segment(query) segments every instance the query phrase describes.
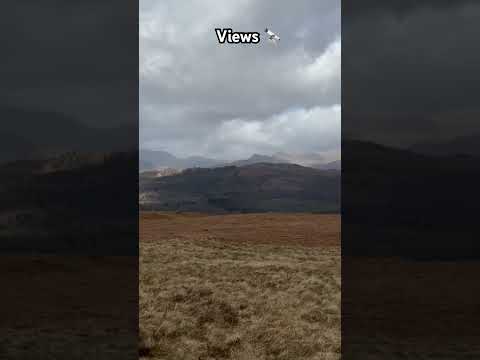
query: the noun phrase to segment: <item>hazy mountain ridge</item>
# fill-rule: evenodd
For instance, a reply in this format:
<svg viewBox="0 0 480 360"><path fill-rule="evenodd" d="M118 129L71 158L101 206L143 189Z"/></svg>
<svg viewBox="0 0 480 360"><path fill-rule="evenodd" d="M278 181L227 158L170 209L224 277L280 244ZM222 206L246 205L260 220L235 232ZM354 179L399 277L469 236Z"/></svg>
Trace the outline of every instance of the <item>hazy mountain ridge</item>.
<svg viewBox="0 0 480 360"><path fill-rule="evenodd" d="M293 163L304 166L313 167L318 164L323 164L328 163L322 154L314 153L295 153L277 152L272 156L285 160L285 162Z"/></svg>
<svg viewBox="0 0 480 360"><path fill-rule="evenodd" d="M248 158L234 161L218 160L200 156L192 156L185 158L180 158L173 155L166 151L158 150L151 150L141 149L139 154L140 158L140 171L167 168L173 168L181 170L183 169L200 167L203 168L208 168L230 166L242 166L263 163L269 163L273 164L282 163L289 163L321 169L336 170L340 170L340 160L327 163L320 162L323 158L317 154L297 154L277 153L272 155L254 154Z"/></svg>
<svg viewBox="0 0 480 360"><path fill-rule="evenodd" d="M284 159L274 155L272 156L263 155L257 154L253 154L250 158L243 160L234 161L224 165L229 166L243 166L261 163L268 163L272 164L283 163L290 163L290 162Z"/></svg>

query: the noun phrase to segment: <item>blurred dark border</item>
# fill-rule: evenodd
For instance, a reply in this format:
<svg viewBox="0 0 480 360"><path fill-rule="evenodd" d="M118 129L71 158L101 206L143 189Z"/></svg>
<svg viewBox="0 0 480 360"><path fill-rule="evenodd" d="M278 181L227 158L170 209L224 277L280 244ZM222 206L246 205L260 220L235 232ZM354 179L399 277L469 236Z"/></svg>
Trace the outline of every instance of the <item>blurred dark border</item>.
<svg viewBox="0 0 480 360"><path fill-rule="evenodd" d="M138 2L105 0L73 3L51 0L41 2L8 0L2 3L0 17L2 56L0 102L0 141L2 148L0 155L0 247L3 297L0 306L0 358L17 359L49 358L64 359L131 359L138 358L137 344L138 324Z"/></svg>
<svg viewBox="0 0 480 360"><path fill-rule="evenodd" d="M343 359L451 358L464 359L480 357L480 349L475 339L479 337L478 319L480 256L478 217L480 210L478 187L480 183L480 134L478 123L480 108L477 100L479 77L480 52L472 46L478 33L480 5L471 1L348 1L342 1L342 347Z"/></svg>

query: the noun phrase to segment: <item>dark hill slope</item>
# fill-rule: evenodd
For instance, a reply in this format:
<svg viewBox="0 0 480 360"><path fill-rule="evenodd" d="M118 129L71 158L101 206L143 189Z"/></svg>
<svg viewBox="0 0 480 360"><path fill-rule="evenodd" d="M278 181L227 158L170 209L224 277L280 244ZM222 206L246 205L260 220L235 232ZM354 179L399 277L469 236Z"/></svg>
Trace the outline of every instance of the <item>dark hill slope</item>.
<svg viewBox="0 0 480 360"><path fill-rule="evenodd" d="M142 209L214 212L212 213L234 212L338 212L340 204L340 173L331 171L322 171L291 164L273 164L261 163L241 167L231 166L209 169L189 169L178 175L174 176L155 178L140 177L140 201Z"/></svg>

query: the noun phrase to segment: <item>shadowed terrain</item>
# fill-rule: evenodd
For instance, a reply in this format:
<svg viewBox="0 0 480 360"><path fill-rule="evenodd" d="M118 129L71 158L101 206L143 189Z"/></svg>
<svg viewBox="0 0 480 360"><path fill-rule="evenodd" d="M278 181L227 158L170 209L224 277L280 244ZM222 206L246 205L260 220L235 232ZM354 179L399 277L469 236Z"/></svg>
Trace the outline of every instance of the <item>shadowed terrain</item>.
<svg viewBox="0 0 480 360"><path fill-rule="evenodd" d="M333 170L320 170L293 164L274 163L257 163L243 166L229 166L210 169L204 168L188 169L176 175L159 177L147 176L140 174L139 187L141 209L146 210L169 211L186 211L218 213L297 212L338 212L340 208L340 172Z"/></svg>

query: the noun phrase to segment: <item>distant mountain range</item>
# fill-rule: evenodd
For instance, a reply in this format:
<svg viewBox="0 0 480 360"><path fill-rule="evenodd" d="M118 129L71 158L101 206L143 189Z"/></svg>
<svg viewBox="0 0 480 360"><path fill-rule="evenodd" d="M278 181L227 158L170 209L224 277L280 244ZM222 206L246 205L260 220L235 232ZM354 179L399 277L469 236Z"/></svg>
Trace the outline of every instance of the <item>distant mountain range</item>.
<svg viewBox="0 0 480 360"><path fill-rule="evenodd" d="M140 150L139 154L140 160L140 171L169 168L179 169L196 168L208 168L228 166L243 166L262 163L276 164L283 163L297 164L325 170L341 170L341 164L340 160L328 163L316 163L311 161L319 161L323 158L316 154L298 155L289 155L285 153L278 153L271 156L259 154L254 154L248 159L233 161L222 161L204 157L195 156L184 158L179 158L165 151L155 150ZM297 163L296 159L303 160L309 164ZM308 157L309 161L306 160Z"/></svg>
<svg viewBox="0 0 480 360"><path fill-rule="evenodd" d="M237 166L243 166L256 164L263 163L277 164L282 163L290 163L289 161L281 158L277 156L269 156L257 154L253 154L250 158L244 160L240 160L229 163L228 165Z"/></svg>
<svg viewBox="0 0 480 360"><path fill-rule="evenodd" d="M264 162L237 166L189 169L179 174L171 176L151 176L150 173L140 174L140 207L145 210L189 211L219 213L234 212L338 212L340 208L340 173L336 171L324 171L292 164Z"/></svg>
<svg viewBox="0 0 480 360"><path fill-rule="evenodd" d="M207 168L232 165L237 166L242 166L260 163L268 163L272 164L283 163L291 163L323 170L341 170L342 166L341 160L326 162L324 158L319 154L314 153L300 154L291 154L283 152L279 152L272 155L254 154L250 158L236 161L222 161L204 157L196 156L185 158L179 158L165 151L140 150L140 170L146 170L167 168L182 169L198 167ZM460 157L471 156L476 157L480 156L480 134L475 134L467 136L458 137L451 140L440 142L430 142L417 144L405 150L421 155L434 156Z"/></svg>
<svg viewBox="0 0 480 360"><path fill-rule="evenodd" d="M315 153L296 153L276 152L273 156L277 158L285 160L285 162L291 163L298 164L303 166L314 167L319 164L325 164L326 162L325 158L321 154Z"/></svg>

